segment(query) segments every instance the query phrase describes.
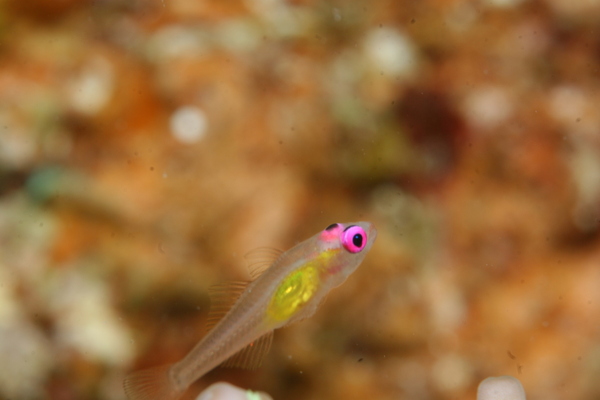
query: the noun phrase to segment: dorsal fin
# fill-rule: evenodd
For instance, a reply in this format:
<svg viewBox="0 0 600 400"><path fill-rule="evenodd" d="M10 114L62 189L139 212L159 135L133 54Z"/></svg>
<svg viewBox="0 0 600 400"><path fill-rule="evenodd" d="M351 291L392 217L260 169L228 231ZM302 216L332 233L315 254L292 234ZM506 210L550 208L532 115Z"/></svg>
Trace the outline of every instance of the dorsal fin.
<svg viewBox="0 0 600 400"><path fill-rule="evenodd" d="M248 262L248 269L252 280L256 279L276 261L283 253L283 251L274 248L264 247L260 247L246 253L244 257Z"/></svg>
<svg viewBox="0 0 600 400"><path fill-rule="evenodd" d="M209 291L211 306L206 325L208 331L212 329L223 317L228 312L238 299L245 289L249 282L245 281L234 281L215 285L209 287Z"/></svg>
<svg viewBox="0 0 600 400"><path fill-rule="evenodd" d="M270 349L273 337L273 331L271 331L257 339L222 363L221 366L226 367L250 369L255 369L260 366L266 354Z"/></svg>

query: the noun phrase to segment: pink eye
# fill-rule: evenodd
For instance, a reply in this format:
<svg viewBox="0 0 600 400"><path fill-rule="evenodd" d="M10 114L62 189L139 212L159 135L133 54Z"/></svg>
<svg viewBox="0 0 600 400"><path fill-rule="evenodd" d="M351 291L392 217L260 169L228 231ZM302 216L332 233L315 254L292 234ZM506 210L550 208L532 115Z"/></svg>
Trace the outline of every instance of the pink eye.
<svg viewBox="0 0 600 400"><path fill-rule="evenodd" d="M352 253L357 253L361 251L365 246L367 241L366 238L366 232L359 226L352 225L346 228L342 235L342 243L346 250Z"/></svg>

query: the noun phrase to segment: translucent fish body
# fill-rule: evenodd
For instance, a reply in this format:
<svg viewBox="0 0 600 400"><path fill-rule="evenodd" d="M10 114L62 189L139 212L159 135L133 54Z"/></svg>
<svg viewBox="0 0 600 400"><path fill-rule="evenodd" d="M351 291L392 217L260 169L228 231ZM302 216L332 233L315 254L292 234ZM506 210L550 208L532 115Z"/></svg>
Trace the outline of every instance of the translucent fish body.
<svg viewBox="0 0 600 400"><path fill-rule="evenodd" d="M263 273L246 286L236 282L228 287L230 294L229 299L234 299L236 303L223 315L215 311L211 318L218 321L200 342L181 360L175 364L139 371L128 376L123 384L129 400L173 400L179 398L192 383L218 365L252 368L258 366L271 345L273 330L311 316L330 290L344 282L362 261L374 242L377 232L369 221L343 224L333 224L317 234L278 256ZM227 295L217 297L217 310L228 302Z"/></svg>

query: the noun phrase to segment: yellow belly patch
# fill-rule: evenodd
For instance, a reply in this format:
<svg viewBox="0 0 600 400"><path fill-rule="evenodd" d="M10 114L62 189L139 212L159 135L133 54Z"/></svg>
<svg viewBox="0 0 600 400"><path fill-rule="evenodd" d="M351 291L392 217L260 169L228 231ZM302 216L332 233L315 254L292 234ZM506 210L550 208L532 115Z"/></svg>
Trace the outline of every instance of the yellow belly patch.
<svg viewBox="0 0 600 400"><path fill-rule="evenodd" d="M289 274L278 287L267 309L267 313L271 319L279 322L287 320L303 307L313 296L317 290L319 285L319 273L315 263L310 263Z"/></svg>

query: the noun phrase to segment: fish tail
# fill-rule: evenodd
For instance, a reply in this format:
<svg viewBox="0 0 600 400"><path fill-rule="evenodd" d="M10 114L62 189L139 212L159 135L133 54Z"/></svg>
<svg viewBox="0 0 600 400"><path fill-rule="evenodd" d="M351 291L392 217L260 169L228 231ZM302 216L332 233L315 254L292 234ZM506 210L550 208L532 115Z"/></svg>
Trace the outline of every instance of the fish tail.
<svg viewBox="0 0 600 400"><path fill-rule="evenodd" d="M185 392L176 386L171 377L169 371L172 365L165 365L148 369L137 371L130 374L124 379L124 390L129 400L176 400Z"/></svg>

